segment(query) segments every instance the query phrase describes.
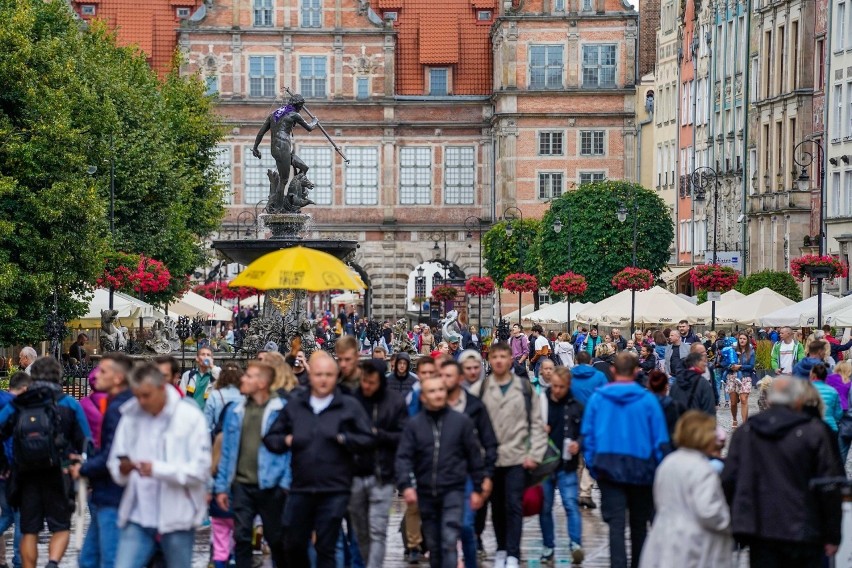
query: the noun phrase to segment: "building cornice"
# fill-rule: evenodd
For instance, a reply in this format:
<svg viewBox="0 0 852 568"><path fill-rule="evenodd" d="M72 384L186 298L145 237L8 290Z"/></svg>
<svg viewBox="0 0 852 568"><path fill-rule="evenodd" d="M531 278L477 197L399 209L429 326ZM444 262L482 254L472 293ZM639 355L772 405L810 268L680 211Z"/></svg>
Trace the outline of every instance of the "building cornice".
<svg viewBox="0 0 852 568"><path fill-rule="evenodd" d="M251 27L247 28L235 27L182 27L177 30L182 34L198 34L231 35L235 34L280 37L284 35L297 36L314 36L326 38L331 35L348 36L375 36L398 35L397 31L389 28L373 29L368 28L358 29L330 28L301 28L267 27L257 28Z"/></svg>

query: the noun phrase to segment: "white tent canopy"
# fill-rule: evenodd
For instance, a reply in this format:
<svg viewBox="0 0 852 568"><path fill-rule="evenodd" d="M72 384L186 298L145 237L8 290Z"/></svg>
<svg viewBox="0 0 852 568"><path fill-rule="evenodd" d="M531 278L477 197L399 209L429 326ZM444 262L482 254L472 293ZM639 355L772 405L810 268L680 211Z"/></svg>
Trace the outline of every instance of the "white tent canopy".
<svg viewBox="0 0 852 568"><path fill-rule="evenodd" d="M799 327L802 314L812 311L816 313L818 296L813 296L800 302L779 309L767 314L760 318L760 326L781 327L786 326L795 327ZM824 307L839 301L837 297L827 294L822 294Z"/></svg>
<svg viewBox="0 0 852 568"><path fill-rule="evenodd" d="M168 305L168 310L171 315L185 316L194 317L200 315L204 316L208 320L231 321L233 314L230 310L204 297L189 291L182 298L174 303Z"/></svg>
<svg viewBox="0 0 852 568"><path fill-rule="evenodd" d="M565 301L547 305L538 310L531 313L524 317L524 320L528 320L537 323L541 323L545 324L550 323L566 323L568 305ZM589 304L579 302L571 303L571 314L572 320L576 320L576 315Z"/></svg>
<svg viewBox="0 0 852 568"><path fill-rule="evenodd" d="M741 299L747 297L746 295L736 290L733 289L728 291L721 294L721 301L725 301L730 302Z"/></svg>
<svg viewBox="0 0 852 568"><path fill-rule="evenodd" d="M114 292L113 301L113 309L117 311L119 320L134 320L140 317L147 318L160 318L164 315L156 308L150 304L120 292ZM102 310L107 310L109 306L109 289L98 288L94 290L94 295L88 306L87 313L76 320L67 323L71 327L82 327L87 329L100 326Z"/></svg>
<svg viewBox="0 0 852 568"><path fill-rule="evenodd" d="M681 320L685 319L691 323L704 323L705 319L698 307L659 286L635 293L635 301L634 320L636 324L672 325ZM631 316L631 290L626 290L585 308L577 316L577 321L591 324L602 323L607 325L618 326L629 325Z"/></svg>
<svg viewBox="0 0 852 568"><path fill-rule="evenodd" d="M847 304L844 308L833 312L825 318L825 323L838 327L852 327L852 304Z"/></svg>
<svg viewBox="0 0 852 568"><path fill-rule="evenodd" d="M507 314L502 316L502 319L507 319L511 323L516 323L518 320L518 311L517 309ZM535 311L534 304L529 304L522 307L521 312L521 317L526 316L530 314Z"/></svg>
<svg viewBox="0 0 852 568"><path fill-rule="evenodd" d="M823 324L833 325L841 327L852 326L852 295L835 300L829 305L823 304ZM812 308L801 312L798 324L803 327L815 327L817 324L817 307L815 303Z"/></svg>
<svg viewBox="0 0 852 568"><path fill-rule="evenodd" d="M728 302L724 301L716 303L716 316L715 320L717 325L752 325L759 324L760 318L779 309L793 305L794 301L768 288L765 287L738 300ZM706 319L711 317L711 302L705 302L699 307Z"/></svg>

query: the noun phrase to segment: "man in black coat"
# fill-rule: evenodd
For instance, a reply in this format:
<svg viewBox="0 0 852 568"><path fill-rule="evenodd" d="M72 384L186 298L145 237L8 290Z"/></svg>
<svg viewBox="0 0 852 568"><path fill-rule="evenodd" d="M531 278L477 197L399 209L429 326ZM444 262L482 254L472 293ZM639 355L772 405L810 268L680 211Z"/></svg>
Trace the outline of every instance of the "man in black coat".
<svg viewBox="0 0 852 568"><path fill-rule="evenodd" d="M732 514L732 527L735 538L750 546L751 566L813 568L822 566L822 555L833 556L837 551L841 535L841 499L838 490L811 490L810 483L817 478L844 476L840 465L837 441L822 421L801 412L805 388L804 381L787 376L782 376L773 380L768 409L752 417L734 432L722 476L722 483Z"/></svg>
<svg viewBox="0 0 852 568"><path fill-rule="evenodd" d="M368 568L381 568L384 563L386 535L391 507L395 492L394 459L408 415L407 407L402 396L387 389L387 379L385 375L383 362L365 361L360 364L360 384L354 395L364 408L370 418L377 443L373 451L360 454L355 457L355 474L349 506L350 519L364 560Z"/></svg>
<svg viewBox="0 0 852 568"><path fill-rule="evenodd" d="M324 352L315 352L310 359L310 389L295 392L262 441L272 453L292 452L292 483L284 514L284 523L286 534L285 546L291 568L306 568L310 566L307 551L312 533L316 533L315 548L317 556L316 568L335 568L335 549L343 517L347 511L355 470L355 454L371 450L375 445L376 439L369 419L361 404L352 396L345 395L336 387L339 371L335 360Z"/></svg>
<svg viewBox="0 0 852 568"><path fill-rule="evenodd" d="M484 471L481 451L471 419L447 406L447 389L441 377L422 381L421 399L425 409L411 418L405 428L396 458L396 471L398 487L407 504L419 504L423 531L430 553L430 567L435 568L457 568L457 544L460 534L466 480L470 477L473 483L473 492L470 497L471 510L478 510L483 503L482 490Z"/></svg>
<svg viewBox="0 0 852 568"><path fill-rule="evenodd" d="M670 389L670 395L672 399L681 403L688 410L693 409L702 411L713 416L716 416L713 388L704 376L707 364L706 353L696 352L691 352L684 361L685 368L680 371Z"/></svg>
<svg viewBox="0 0 852 568"><path fill-rule="evenodd" d="M473 422L479 443L483 451L484 465L483 500L487 501L491 493L494 470L497 458L498 442L490 418L484 405L481 400L462 389L463 373L461 365L455 361L445 361L441 366L440 375L447 389L449 407L468 416ZM469 498L465 502L461 533L462 549L466 566L475 566L477 562L478 547L476 529L476 512L470 507ZM468 479L464 495L468 498L473 491L473 480Z"/></svg>

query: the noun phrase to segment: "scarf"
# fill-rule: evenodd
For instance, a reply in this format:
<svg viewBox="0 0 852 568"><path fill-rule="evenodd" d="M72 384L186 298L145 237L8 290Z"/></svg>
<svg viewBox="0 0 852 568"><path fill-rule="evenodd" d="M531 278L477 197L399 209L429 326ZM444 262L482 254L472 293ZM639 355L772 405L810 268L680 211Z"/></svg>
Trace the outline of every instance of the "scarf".
<svg viewBox="0 0 852 568"><path fill-rule="evenodd" d="M292 112L296 110L294 106L288 104L279 108L273 112L273 118L276 123L285 115Z"/></svg>

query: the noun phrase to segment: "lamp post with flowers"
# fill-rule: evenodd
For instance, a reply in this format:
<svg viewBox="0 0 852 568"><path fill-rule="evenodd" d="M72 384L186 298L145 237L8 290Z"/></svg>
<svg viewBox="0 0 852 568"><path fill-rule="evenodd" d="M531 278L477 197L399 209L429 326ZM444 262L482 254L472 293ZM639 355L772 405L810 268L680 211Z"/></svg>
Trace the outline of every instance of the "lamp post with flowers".
<svg viewBox="0 0 852 568"><path fill-rule="evenodd" d="M637 262L638 221L639 208L634 193L632 207L633 213L632 248L632 256L631 267L635 269ZM631 337L634 333L635 293L636 288L631 287L631 316L630 331ZM620 204L616 212L618 221L623 223L627 220L628 210L624 204ZM653 275L650 283L653 284ZM650 288L650 285L645 288L644 289Z"/></svg>
<svg viewBox="0 0 852 568"><path fill-rule="evenodd" d="M697 290L707 292L726 292L734 288L738 280L739 276L736 270L730 267L724 267L717 264L707 264L694 267L691 271L690 278L692 284ZM711 299L711 330L715 330L715 299Z"/></svg>
<svg viewBox="0 0 852 568"><path fill-rule="evenodd" d="M503 288L511 292L518 293L519 300L518 323L520 326L522 318L522 294L525 292L533 292L537 291L539 286L537 279L534 275L523 273L515 273L507 276L503 283Z"/></svg>
<svg viewBox="0 0 852 568"><path fill-rule="evenodd" d="M585 276L569 271L561 275L558 275L552 278L550 284L551 291L564 296L567 304L567 312L566 329L570 334L571 328L571 302L582 296L585 292L588 286Z"/></svg>
<svg viewBox="0 0 852 568"><path fill-rule="evenodd" d="M495 289L494 281L489 277L476 276L478 277L471 277L465 284L465 292L470 296L477 296L479 299L478 327L481 331L481 301L483 296L487 296L493 293Z"/></svg>
<svg viewBox="0 0 852 568"><path fill-rule="evenodd" d="M615 274L611 282L618 291L631 290L631 335L634 331L635 317L635 292L638 290L646 290L652 287L654 282L654 277L650 270L633 267L628 267Z"/></svg>
<svg viewBox="0 0 852 568"><path fill-rule="evenodd" d="M825 237L824 220L825 198L825 168L823 163L824 149L818 141L813 139L809 139L799 142L793 149L793 161L801 169L796 181L798 191L809 191L811 182L808 172L808 167L812 165L816 159L824 167L820 167L820 191L818 225L818 257L822 258L825 254ZM818 268L811 277L817 279L817 326L822 327L822 298L823 282L825 272ZM798 152L806 144L813 144L817 152L816 158L812 153L802 149L800 157L796 157ZM800 258L811 257L814 255L806 255Z"/></svg>
<svg viewBox="0 0 852 568"><path fill-rule="evenodd" d="M817 320L817 328L821 328L822 324L822 280L840 277L846 277L848 274L848 266L835 257L828 255L816 255L810 254L792 259L790 263L790 269L791 273L796 279L801 281L806 275L812 280L816 279L818 283Z"/></svg>

